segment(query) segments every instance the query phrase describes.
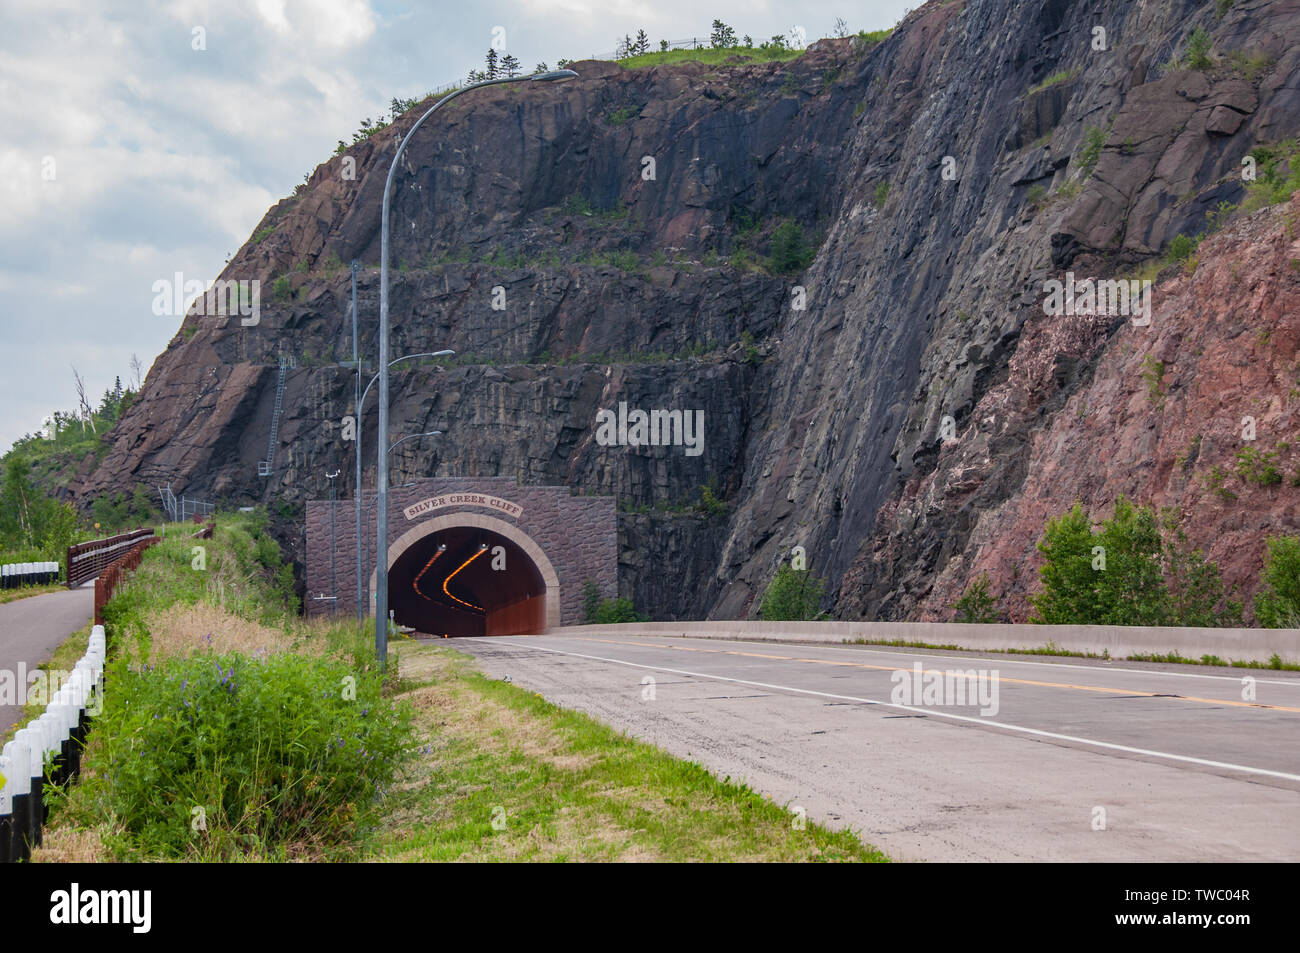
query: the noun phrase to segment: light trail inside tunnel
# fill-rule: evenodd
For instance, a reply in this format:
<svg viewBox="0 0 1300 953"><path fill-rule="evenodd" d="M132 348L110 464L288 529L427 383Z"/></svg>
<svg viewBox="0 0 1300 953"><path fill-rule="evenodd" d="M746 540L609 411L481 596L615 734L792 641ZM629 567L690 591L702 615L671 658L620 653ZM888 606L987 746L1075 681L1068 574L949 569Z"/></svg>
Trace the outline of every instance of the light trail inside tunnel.
<svg viewBox="0 0 1300 953"><path fill-rule="evenodd" d="M444 580L442 588L444 593L450 598L459 603L479 612L484 612L483 607L475 605L457 597L449 591L448 586L453 578L487 550L487 544L481 544L479 549L455 570Z"/></svg>
<svg viewBox="0 0 1300 953"><path fill-rule="evenodd" d="M423 593L419 587L420 580L429 570L437 559L443 554L446 549L446 545L442 544L415 578L412 585L417 594L426 600L432 602L433 598Z"/></svg>

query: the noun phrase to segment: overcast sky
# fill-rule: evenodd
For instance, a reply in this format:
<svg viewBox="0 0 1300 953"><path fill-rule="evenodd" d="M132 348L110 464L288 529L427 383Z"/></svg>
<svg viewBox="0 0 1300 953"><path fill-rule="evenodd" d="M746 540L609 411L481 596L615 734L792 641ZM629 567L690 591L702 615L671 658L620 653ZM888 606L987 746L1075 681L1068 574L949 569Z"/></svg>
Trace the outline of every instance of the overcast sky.
<svg viewBox="0 0 1300 953"><path fill-rule="evenodd" d="M418 97L481 66L496 29L503 27L506 47L525 67L610 53L621 36L644 28L654 42L707 36L714 16L759 39L802 25L809 40L829 35L838 15L854 30L891 27L916 0L630 0L463 0L455 2L368 2L364 0L224 0L220 2L4 0L0 14L0 452L55 410L76 407L72 365L82 373L92 394L101 396L118 375L130 387L132 354L148 368L176 330L179 319L152 314L153 283L182 271L187 279L213 280L266 212L368 117L383 116L392 97Z"/></svg>

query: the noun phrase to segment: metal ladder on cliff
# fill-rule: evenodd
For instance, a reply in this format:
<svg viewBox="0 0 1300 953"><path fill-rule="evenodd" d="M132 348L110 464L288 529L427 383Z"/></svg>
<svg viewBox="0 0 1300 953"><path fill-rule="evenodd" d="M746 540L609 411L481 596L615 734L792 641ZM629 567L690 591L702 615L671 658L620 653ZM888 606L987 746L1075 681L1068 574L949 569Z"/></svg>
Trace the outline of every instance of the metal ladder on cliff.
<svg viewBox="0 0 1300 953"><path fill-rule="evenodd" d="M165 487L161 486L158 487L164 511L170 518L171 522L177 522L179 509L177 500L171 488L170 482L168 482Z"/></svg>
<svg viewBox="0 0 1300 953"><path fill-rule="evenodd" d="M268 444L268 453L266 459L258 462L258 475L264 477L271 476L278 442L278 430L283 404L283 398L288 370L293 366L293 359L282 354L279 359L279 367L276 392Z"/></svg>

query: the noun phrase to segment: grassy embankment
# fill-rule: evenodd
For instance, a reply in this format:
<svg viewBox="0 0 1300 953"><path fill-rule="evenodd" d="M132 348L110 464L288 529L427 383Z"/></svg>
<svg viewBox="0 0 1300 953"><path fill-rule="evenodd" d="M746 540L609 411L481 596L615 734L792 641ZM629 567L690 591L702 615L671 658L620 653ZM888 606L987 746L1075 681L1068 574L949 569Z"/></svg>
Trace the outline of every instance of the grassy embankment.
<svg viewBox="0 0 1300 953"><path fill-rule="evenodd" d="M66 590L66 586L58 584L48 584L46 585L38 585L26 586L13 589L0 590L0 605L31 597L58 591Z"/></svg>
<svg viewBox="0 0 1300 953"><path fill-rule="evenodd" d="M204 544L204 568L196 570L193 540L172 537L152 550L108 610L114 658L104 712L90 738L83 779L57 802L39 860L459 860L884 860L852 834L806 823L753 791L607 728L587 716L555 707L529 691L484 677L464 655L445 647L398 640L386 679L381 679L349 625L310 624L295 615L276 548L258 515L220 517L216 538Z"/></svg>

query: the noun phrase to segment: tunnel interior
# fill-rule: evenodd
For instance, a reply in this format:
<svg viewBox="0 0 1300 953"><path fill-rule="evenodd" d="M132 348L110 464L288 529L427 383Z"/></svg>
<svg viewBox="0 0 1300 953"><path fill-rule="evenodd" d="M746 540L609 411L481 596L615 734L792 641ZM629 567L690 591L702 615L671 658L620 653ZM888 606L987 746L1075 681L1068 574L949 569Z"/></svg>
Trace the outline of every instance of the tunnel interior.
<svg viewBox="0 0 1300 953"><path fill-rule="evenodd" d="M541 572L531 558L512 540L493 531L474 527L449 527L416 541L398 557L389 572L390 603L396 623L414 628L417 633L439 637L456 637L529 633L545 631L546 586Z"/></svg>

